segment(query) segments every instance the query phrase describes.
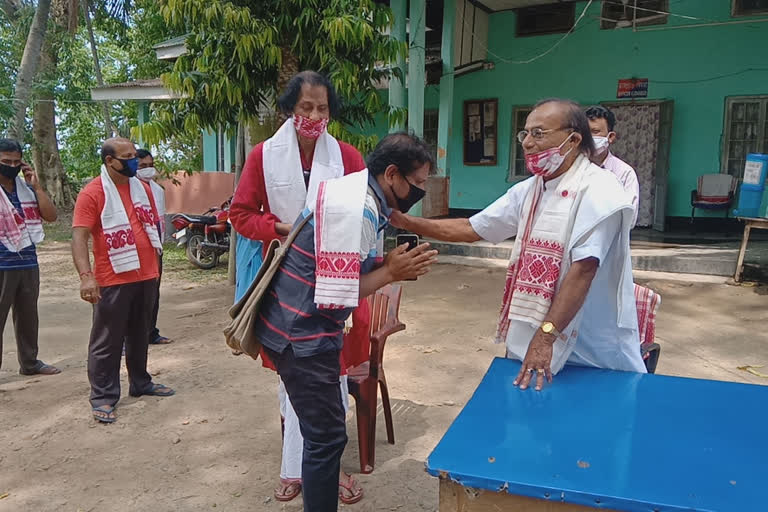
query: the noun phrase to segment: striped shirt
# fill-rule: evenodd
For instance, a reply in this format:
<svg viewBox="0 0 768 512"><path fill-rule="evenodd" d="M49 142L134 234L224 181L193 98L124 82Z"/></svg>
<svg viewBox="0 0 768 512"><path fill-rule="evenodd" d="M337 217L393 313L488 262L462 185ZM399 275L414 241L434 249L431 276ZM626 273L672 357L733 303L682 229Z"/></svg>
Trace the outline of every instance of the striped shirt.
<svg viewBox="0 0 768 512"><path fill-rule="evenodd" d="M277 352L281 353L291 344L296 357L307 357L328 351L342 350L344 324L354 308L319 310L314 302L315 271L316 267L314 240L314 219L310 219L298 234L293 244L287 252L281 266L263 300L255 327L256 334L263 346ZM368 254L361 262L361 275L373 270L378 253L379 242L391 211L386 204L386 200L375 178L369 176L369 186L363 214L361 245L361 254ZM305 210L295 224L300 223L310 212Z"/></svg>
<svg viewBox="0 0 768 512"><path fill-rule="evenodd" d="M24 248L18 253L9 250L0 242L0 271L5 270L14 270L34 268L38 266L36 250L34 244ZM1 187L12 204L23 218L24 216L22 206L17 194L14 181L14 188L13 192L9 192L3 187Z"/></svg>

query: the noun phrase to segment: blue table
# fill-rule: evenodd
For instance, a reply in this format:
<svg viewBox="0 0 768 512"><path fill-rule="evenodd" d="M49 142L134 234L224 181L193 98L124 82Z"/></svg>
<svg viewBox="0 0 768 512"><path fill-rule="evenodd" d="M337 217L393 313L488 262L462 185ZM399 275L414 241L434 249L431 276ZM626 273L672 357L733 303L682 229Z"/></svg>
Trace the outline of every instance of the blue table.
<svg viewBox="0 0 768 512"><path fill-rule="evenodd" d="M762 386L573 367L567 367L540 392L519 390L512 385L521 363L497 357L473 395L427 460L427 472L440 478L440 511L576 511L600 509L623 511L678 511L757 512L768 511L768 387Z"/></svg>

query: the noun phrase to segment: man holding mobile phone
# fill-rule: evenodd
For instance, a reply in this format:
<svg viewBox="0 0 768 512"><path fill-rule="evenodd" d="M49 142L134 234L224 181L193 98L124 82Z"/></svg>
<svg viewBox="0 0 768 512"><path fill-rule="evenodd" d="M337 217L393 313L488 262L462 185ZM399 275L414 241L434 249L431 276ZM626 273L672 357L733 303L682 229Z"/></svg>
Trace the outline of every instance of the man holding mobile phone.
<svg viewBox="0 0 768 512"><path fill-rule="evenodd" d="M383 259L383 232L393 211L406 212L423 197L426 180L434 162L425 143L415 136L405 132L385 136L367 159L368 169L320 184L314 208L304 210L295 224L294 230L309 216L290 247L263 301L255 327L255 333L268 356L275 364L297 415L304 442L302 462L302 482L305 512L333 512L337 510L340 461L347 440L344 408L338 383L340 354L345 323L361 297L366 297L389 283L416 278L428 271L437 253L424 243L409 251L406 244L398 246Z"/></svg>
<svg viewBox="0 0 768 512"><path fill-rule="evenodd" d="M53 222L57 217L57 210L42 187L34 169L22 161L22 147L17 141L10 139L0 139L0 182L3 192L0 196L0 365L2 361L2 335L9 312L13 308L13 319L20 373L24 375L48 375L59 374L60 370L37 359L38 351L38 328L39 324L37 303L39 294L40 281L36 247L44 238L42 221Z"/></svg>

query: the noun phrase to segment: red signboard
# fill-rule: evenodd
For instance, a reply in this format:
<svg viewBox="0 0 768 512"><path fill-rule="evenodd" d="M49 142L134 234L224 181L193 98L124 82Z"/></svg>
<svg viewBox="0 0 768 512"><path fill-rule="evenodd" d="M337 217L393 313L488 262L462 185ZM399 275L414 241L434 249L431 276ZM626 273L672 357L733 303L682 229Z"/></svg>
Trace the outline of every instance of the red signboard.
<svg viewBox="0 0 768 512"><path fill-rule="evenodd" d="M617 98L644 98L648 96L648 78L644 79L621 79L618 81Z"/></svg>

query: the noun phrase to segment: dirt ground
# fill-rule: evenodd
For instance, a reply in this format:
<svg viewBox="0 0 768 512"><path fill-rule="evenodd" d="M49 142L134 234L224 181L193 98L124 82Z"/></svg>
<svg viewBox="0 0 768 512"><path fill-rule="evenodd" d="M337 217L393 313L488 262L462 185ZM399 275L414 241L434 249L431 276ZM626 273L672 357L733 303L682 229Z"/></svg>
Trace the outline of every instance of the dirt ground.
<svg viewBox="0 0 768 512"><path fill-rule="evenodd" d="M53 241L41 247L41 358L64 371L56 377L20 377L10 325L5 330L4 366L0 372L0 490L0 511L281 511L301 511L301 500L279 505L271 496L279 472L280 434L275 375L246 357L232 357L220 335L233 294L220 271L213 274L169 269L164 278L160 317L161 332L175 339L175 344L150 348L150 370L156 381L176 388L177 395L170 398L123 398L118 407L118 423L98 426L89 415L86 351L90 322L90 307L78 299L77 280L70 263L68 244ZM367 493L363 502L344 509L363 511L436 511L438 482L424 472L424 461L480 381L492 358L502 354L502 347L491 343L504 277L504 269L483 269L439 264L428 277L406 285L400 317L409 327L388 342L385 365L394 409L396 445L387 445L381 415L378 432L376 469L373 474L359 477ZM663 348L658 373L764 384L767 380L739 370L738 366L768 364L766 288L655 280L648 283L663 296L656 333ZM356 429L353 414L347 419L350 441L342 461L347 472L359 472ZM123 374L124 394L128 384Z"/></svg>

